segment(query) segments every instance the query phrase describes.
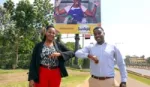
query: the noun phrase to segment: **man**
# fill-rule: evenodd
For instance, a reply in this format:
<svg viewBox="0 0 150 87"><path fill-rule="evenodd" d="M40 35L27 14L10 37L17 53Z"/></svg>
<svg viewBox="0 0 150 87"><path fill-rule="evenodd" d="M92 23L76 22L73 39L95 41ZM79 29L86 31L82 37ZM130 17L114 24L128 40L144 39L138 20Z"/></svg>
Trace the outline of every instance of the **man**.
<svg viewBox="0 0 150 87"><path fill-rule="evenodd" d="M120 69L121 79L120 87L126 87L127 75L125 63L119 50L113 45L111 45L105 42L104 35L105 35L104 30L100 27L95 27L93 31L95 39L97 43L95 44L91 44L88 46L81 49L80 49L75 53L76 57L81 58L89 58L90 60L90 66L91 76L89 80L89 87L113 87L114 85L114 71L115 61Z"/></svg>
<svg viewBox="0 0 150 87"><path fill-rule="evenodd" d="M73 0L73 5L69 6L67 6L64 8L59 10L59 5L61 1L62 0L58 0L54 1L57 2L55 4L56 8L55 6L57 16L58 15L67 14L68 16L67 17L64 21L65 23L70 24L85 23L87 23L87 20L85 19L85 15L90 17L94 17L96 13L97 6L99 5L98 2L94 2L94 7L92 11L89 11L85 6L81 5L81 0Z"/></svg>

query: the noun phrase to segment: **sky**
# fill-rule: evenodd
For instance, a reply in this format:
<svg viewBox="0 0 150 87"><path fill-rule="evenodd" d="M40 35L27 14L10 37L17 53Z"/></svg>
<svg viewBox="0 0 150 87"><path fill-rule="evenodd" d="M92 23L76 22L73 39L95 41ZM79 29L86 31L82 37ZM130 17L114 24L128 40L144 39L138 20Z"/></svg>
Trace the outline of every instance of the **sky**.
<svg viewBox="0 0 150 87"><path fill-rule="evenodd" d="M101 11L102 27L104 28L105 32L105 39L107 43L113 44L117 46L120 50L124 58L127 55L135 55L140 56L145 55L145 57L150 57L150 40L148 39L150 36L150 32L149 34L150 28L150 4L149 6L150 0L101 0ZM75 41L74 38L64 38L67 37L74 37L74 35L64 35L61 37L66 39L61 39L65 42L71 41L73 42ZM90 40L84 40L84 46L87 46L90 42L94 42L94 38L92 36ZM83 38L80 38L80 43L82 46L83 42ZM6 0L0 0L0 4L4 2ZM11 0L14 1L16 3L19 1L17 0ZM51 0L51 2L54 2L54 0ZM33 0L31 0L29 1L33 2Z"/></svg>

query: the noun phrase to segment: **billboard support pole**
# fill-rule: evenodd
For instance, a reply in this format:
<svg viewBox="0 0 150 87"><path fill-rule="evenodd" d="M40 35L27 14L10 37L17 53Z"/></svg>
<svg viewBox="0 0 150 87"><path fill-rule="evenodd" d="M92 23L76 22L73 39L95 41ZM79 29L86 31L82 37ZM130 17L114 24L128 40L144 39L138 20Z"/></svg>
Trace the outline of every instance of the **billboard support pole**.
<svg viewBox="0 0 150 87"><path fill-rule="evenodd" d="M79 43L80 37L79 39L79 34L75 34L75 53L79 48ZM79 58L75 57L74 64L77 65L78 65L78 59Z"/></svg>

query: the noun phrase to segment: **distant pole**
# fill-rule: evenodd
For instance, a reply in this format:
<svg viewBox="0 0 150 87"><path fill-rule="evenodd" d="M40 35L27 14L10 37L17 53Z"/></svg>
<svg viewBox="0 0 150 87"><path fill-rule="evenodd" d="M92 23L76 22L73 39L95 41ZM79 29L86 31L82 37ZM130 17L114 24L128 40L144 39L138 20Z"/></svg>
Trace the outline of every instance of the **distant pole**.
<svg viewBox="0 0 150 87"><path fill-rule="evenodd" d="M80 37L79 39L79 34L75 34L75 53L79 48L79 43ZM74 64L77 65L78 65L78 59L79 58L75 57Z"/></svg>
<svg viewBox="0 0 150 87"><path fill-rule="evenodd" d="M85 38L83 33L82 38L82 49L84 46L84 38Z"/></svg>

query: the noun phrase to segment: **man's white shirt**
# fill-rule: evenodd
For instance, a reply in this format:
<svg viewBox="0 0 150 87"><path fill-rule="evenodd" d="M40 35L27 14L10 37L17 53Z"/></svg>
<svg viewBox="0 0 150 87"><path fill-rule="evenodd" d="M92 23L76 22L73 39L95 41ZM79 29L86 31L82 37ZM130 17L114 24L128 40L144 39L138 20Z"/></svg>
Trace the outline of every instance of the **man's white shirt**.
<svg viewBox="0 0 150 87"><path fill-rule="evenodd" d="M114 70L115 62L116 62L120 70L121 78L122 83L123 82L126 82L127 78L126 66L125 65L124 59L123 59L121 54L119 50L113 45L107 44L108 43L104 43L101 45L95 44L91 44L83 48L78 50L75 54L78 58L88 58L88 54L90 54L94 56L98 56L97 57L99 61L98 65L97 63L96 65L93 60L90 59L90 70L91 74L96 76L103 77L114 77L115 75Z"/></svg>

